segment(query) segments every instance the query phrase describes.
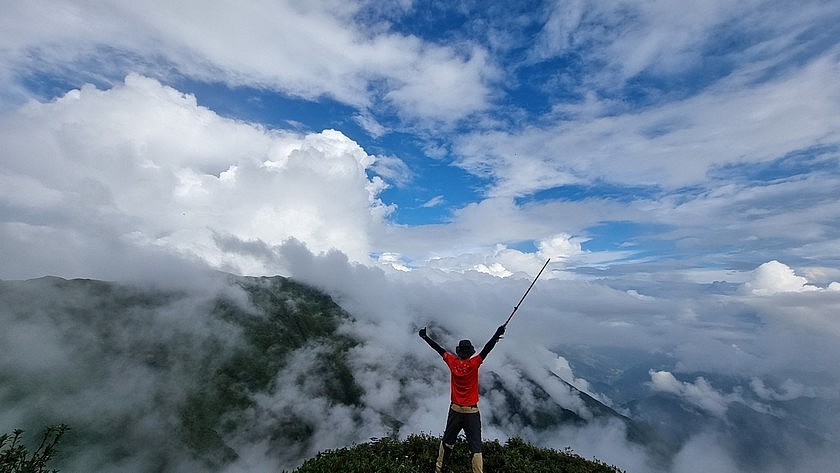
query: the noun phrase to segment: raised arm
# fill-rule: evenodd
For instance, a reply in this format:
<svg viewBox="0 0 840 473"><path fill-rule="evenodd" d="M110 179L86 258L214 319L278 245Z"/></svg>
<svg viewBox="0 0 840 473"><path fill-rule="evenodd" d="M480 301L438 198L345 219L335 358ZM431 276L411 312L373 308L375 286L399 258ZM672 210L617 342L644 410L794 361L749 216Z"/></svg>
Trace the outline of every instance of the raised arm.
<svg viewBox="0 0 840 473"><path fill-rule="evenodd" d="M493 336L485 345L480 353L483 361L487 356L501 338L505 331L505 325L501 325L496 331Z"/></svg>
<svg viewBox="0 0 840 473"><path fill-rule="evenodd" d="M427 334L425 326L419 332L419 336L424 340L436 351L442 356L444 355L445 351L443 347L442 347L430 337Z"/></svg>

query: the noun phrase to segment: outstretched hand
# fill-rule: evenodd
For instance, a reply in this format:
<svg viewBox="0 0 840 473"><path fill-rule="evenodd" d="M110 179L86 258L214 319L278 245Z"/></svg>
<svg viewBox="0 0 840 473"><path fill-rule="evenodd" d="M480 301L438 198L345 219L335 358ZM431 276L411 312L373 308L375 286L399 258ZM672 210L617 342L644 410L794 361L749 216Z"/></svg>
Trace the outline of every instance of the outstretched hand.
<svg viewBox="0 0 840 473"><path fill-rule="evenodd" d="M419 335L422 338L426 338L427 334L426 327L425 327L421 329L420 328Z"/></svg>
<svg viewBox="0 0 840 473"><path fill-rule="evenodd" d="M494 338L500 339L504 334L506 329L506 326L505 325L501 325L496 331L494 335Z"/></svg>

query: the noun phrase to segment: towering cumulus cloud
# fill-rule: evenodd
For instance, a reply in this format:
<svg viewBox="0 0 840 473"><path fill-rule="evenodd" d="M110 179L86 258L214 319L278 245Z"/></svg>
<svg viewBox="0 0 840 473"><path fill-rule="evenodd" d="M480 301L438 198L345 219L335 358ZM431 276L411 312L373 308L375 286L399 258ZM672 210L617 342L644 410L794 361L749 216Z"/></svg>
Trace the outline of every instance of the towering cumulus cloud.
<svg viewBox="0 0 840 473"><path fill-rule="evenodd" d="M745 286L748 290L757 295L770 295L785 292L792 292L815 291L820 289L817 286L809 285L807 279L801 276L797 276L791 268L775 260L763 264L753 271L751 279Z"/></svg>
<svg viewBox="0 0 840 473"><path fill-rule="evenodd" d="M247 258L220 249L220 241L257 242L271 247L293 237L306 242L315 252L337 248L356 260L368 258L372 228L389 210L377 197L385 185L379 177L368 178L365 172L376 160L340 132L330 130L309 134L275 131L223 117L197 104L194 98L142 76L129 75L124 83L106 91L88 85L49 103L32 102L12 114L3 115L0 136L5 154L20 158L5 161L0 197L9 210L2 222L2 256L7 272L30 276L47 274L119 274L137 264L144 266L145 255L159 248L168 254L205 261L215 267L248 273L275 273L280 270L269 261ZM41 240L37 250L28 243Z"/></svg>

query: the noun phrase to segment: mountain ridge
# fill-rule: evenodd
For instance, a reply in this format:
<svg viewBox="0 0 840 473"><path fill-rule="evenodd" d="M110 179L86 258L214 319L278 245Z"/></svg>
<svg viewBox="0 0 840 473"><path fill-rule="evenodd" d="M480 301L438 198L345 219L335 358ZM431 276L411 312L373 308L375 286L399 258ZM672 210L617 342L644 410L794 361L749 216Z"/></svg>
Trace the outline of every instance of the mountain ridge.
<svg viewBox="0 0 840 473"><path fill-rule="evenodd" d="M233 463L247 460L254 445L265 445L266 455L281 465L292 465L341 443L347 445L372 432L371 422L379 423L392 434L406 424L407 419L366 407L364 399L370 390L359 383L349 354L364 342L339 329L344 324L353 324L354 317L323 291L281 276L250 277L216 274L217 290L198 294L186 289L165 289L94 280L46 277L22 281L0 281L0 303L9 308L0 315L19 333L32 326L46 335L55 349L71 356L59 364L66 374L45 365L32 386L26 372L6 367L0 374L0 379L21 386L16 396L0 391L0 403L31 425L69 423L74 430L73 449L81 448L85 454L66 460L67 467L85 466L98 471L118 471L128 465L136 465L135 471L186 471L197 464L210 471L218 471ZM555 428L565 423L580 425L595 421L617 421L626 427L628 440L655 451L662 448L653 432L560 379L594 414L589 420L561 406L535 382L526 379L536 403L531 406L516 405L518 393L491 371L484 387L502 393L511 409L504 414L522 419L523 426L539 430ZM28 395L55 399L58 405L38 410L25 404ZM325 409L335 426L328 443L322 438L331 425L306 408ZM81 411L67 419L66 405L76 406ZM151 452L132 451L137 444L147 446ZM103 447L85 449L83 444L93 442ZM129 409L122 409L119 396L124 397ZM502 414L492 411L487 422ZM109 406L97 406L90 398Z"/></svg>

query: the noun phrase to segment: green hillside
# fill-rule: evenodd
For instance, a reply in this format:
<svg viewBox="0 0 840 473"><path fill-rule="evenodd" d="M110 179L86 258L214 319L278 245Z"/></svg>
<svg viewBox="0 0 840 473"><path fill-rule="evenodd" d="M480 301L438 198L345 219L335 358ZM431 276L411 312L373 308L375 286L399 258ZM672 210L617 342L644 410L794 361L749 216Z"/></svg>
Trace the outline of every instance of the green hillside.
<svg viewBox="0 0 840 473"><path fill-rule="evenodd" d="M265 449L265 461L273 465L272 471L295 467L322 450L400 431L406 418L393 414L400 410L376 410L365 404L365 395L376 389L357 370L350 355L364 343L342 328L354 318L326 293L284 277L251 278L219 274L206 291L140 286L89 280L71 280L49 277L26 281L0 281L0 341L6 341L8 361L0 364L0 413L16 423L0 426L3 431L19 428L30 431L45 425L69 424L73 432L63 442L55 467L63 471L96 471L102 473L177 471L220 471L248 460L255 445ZM545 432L562 425L585 426L592 422L612 422L626 426L627 440L652 451L662 443L646 429L569 385L593 418L585 418L557 403L540 385L527 376L519 377L517 389L489 370L484 388L502 399L500 409L517 422L514 428ZM375 460L357 471L430 471L437 452L437 439L412 436L404 442L385 440L322 454L301 467L300 472L326 471L327 464ZM616 471L569 454L545 451L514 441L506 445L487 443L487 471L508 471L541 462L533 471ZM402 354L394 359L410 372L398 380L400 386L409 385L413 379L429 380L424 362ZM470 465L464 448L456 449L454 470ZM410 403L409 391L400 391L399 404ZM487 425L498 421L490 414Z"/></svg>
<svg viewBox="0 0 840 473"><path fill-rule="evenodd" d="M361 445L324 452L306 462L292 473L416 473L432 471L438 450L439 438L422 435L413 435L402 441L388 438L376 439ZM519 439L511 439L503 445L497 441L485 442L483 452L486 471L496 473L512 473L529 472L552 473L615 473L624 471L596 460L591 462L570 451L560 451L538 448ZM452 454L451 473L466 473L471 471L469 454L465 445L459 443Z"/></svg>
<svg viewBox="0 0 840 473"><path fill-rule="evenodd" d="M369 443L323 452L306 462L292 473L409 473L429 471L434 463L439 439L425 435L413 435L402 441L389 438L373 439ZM562 452L535 447L515 437L502 445L498 441L484 442L485 470L497 473L536 471L543 473L617 473L623 471L597 460L587 460L569 451ZM0 436L0 473L59 473L50 464L58 442L69 427L62 425L46 429L40 446L31 451L19 442L22 430ZM469 472L470 462L466 448L459 444L453 452L451 473Z"/></svg>

